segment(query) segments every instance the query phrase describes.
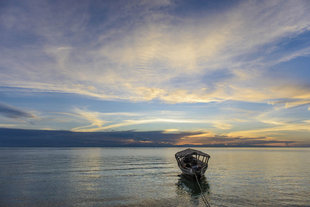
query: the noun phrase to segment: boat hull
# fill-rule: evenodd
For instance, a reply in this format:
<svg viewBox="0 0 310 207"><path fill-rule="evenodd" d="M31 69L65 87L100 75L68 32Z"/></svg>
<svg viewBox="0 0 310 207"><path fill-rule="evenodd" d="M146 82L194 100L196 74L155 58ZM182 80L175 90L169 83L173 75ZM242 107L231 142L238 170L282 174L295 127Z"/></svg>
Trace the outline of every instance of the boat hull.
<svg viewBox="0 0 310 207"><path fill-rule="evenodd" d="M193 177L195 178L196 176L199 180L202 176L204 176L205 173L207 168L203 168L199 171L194 171L193 169L189 169L183 168L180 167L181 170L183 175Z"/></svg>

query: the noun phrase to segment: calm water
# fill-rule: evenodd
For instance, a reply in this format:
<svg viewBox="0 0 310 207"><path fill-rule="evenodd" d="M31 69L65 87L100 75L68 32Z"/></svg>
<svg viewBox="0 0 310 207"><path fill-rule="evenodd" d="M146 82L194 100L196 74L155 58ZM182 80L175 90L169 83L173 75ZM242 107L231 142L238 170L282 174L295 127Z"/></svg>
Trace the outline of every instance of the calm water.
<svg viewBox="0 0 310 207"><path fill-rule="evenodd" d="M198 186L190 181L178 176L180 173L173 155L182 148L0 148L0 207L12 206L16 207L23 206L27 207L46 206L74 206L78 207L109 206L204 206ZM251 148L201 148L200 150L209 153L211 157L205 180L201 182L203 193L207 198L212 206L310 206L310 149L304 148L299 149L279 148L275 149Z"/></svg>

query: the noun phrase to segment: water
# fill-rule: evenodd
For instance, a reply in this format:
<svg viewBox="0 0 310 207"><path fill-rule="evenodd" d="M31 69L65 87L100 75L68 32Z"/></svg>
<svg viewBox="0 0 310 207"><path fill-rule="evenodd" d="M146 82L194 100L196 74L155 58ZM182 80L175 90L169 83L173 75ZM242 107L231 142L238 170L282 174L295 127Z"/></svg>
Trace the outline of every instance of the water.
<svg viewBox="0 0 310 207"><path fill-rule="evenodd" d="M46 206L63 206L88 207L101 206L204 206L199 188L195 183L178 176L180 173L173 155L182 148L0 148L0 207L12 206L16 207L23 206L27 207ZM310 206L310 148L201 148L200 150L209 153L211 157L205 179L201 181L203 193L212 206Z"/></svg>

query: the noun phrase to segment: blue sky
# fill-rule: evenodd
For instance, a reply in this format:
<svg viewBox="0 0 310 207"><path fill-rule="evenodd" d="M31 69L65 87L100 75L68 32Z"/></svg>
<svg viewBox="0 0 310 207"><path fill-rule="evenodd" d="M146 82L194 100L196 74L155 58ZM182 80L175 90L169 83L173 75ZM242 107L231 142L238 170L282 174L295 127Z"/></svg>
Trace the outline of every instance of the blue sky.
<svg viewBox="0 0 310 207"><path fill-rule="evenodd" d="M129 130L144 131L160 131L164 133L194 133L180 138L175 144L221 144L238 143L241 139L264 140L266 144L284 146L289 142L294 146L310 145L310 1L180 1L176 0L140 1L17 1L0 1L0 127L7 128L70 130L78 132L123 131ZM217 137L229 138L219 142Z"/></svg>

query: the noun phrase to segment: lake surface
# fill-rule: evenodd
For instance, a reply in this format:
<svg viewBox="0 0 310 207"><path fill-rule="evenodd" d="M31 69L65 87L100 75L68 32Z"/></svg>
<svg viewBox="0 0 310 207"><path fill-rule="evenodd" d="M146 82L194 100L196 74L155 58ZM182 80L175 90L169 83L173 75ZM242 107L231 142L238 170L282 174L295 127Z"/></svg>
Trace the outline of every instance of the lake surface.
<svg viewBox="0 0 310 207"><path fill-rule="evenodd" d="M50 207L54 206L60 207L73 206L77 207L112 206L204 206L200 190L196 184L179 176L180 172L174 157L175 153L184 148L0 148L0 207L12 206L16 207L23 206L28 207L45 206ZM310 206L310 148L194 148L209 153L211 157L209 167L201 184L204 195L212 206Z"/></svg>

